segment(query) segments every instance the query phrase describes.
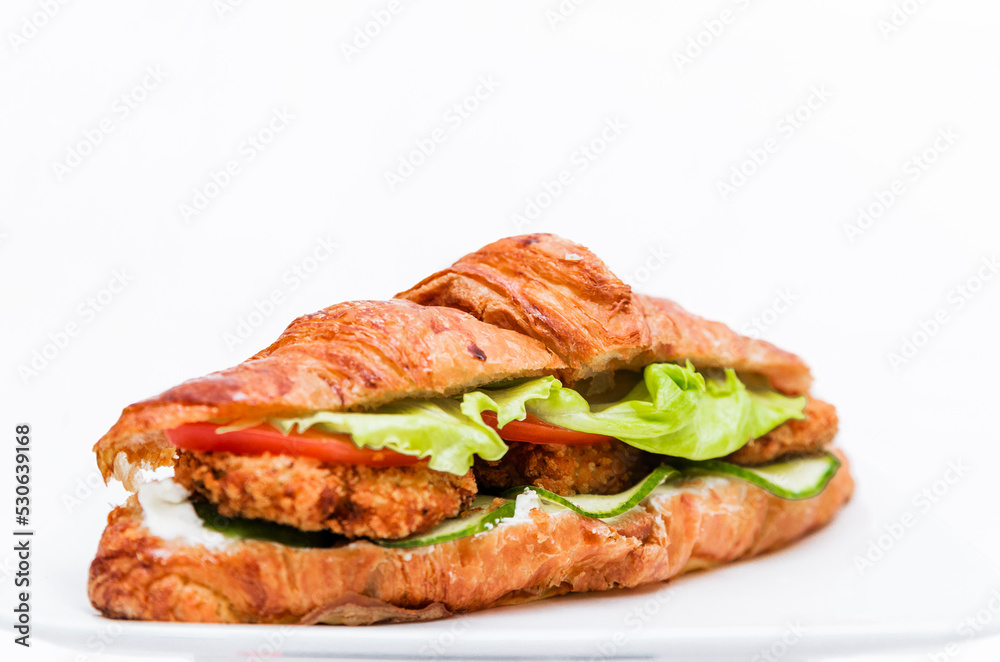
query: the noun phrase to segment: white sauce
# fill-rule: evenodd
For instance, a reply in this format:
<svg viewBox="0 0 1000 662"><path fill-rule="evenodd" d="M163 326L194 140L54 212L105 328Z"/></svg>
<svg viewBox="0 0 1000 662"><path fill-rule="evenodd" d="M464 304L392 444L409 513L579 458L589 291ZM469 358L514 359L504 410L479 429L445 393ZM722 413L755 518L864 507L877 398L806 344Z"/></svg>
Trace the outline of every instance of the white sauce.
<svg viewBox="0 0 1000 662"><path fill-rule="evenodd" d="M513 516L503 521L505 523L517 523L532 522L531 518L529 514L531 510L541 510L541 504L538 495L534 490L527 489L516 497L515 506L515 511Z"/></svg>
<svg viewBox="0 0 1000 662"><path fill-rule="evenodd" d="M691 482L669 483L661 485L654 489L646 499L656 508L661 507L664 502L682 494L688 494L705 500L713 490L726 486L734 480L728 477L711 475L698 476L698 482Z"/></svg>
<svg viewBox="0 0 1000 662"><path fill-rule="evenodd" d="M732 479L721 476L706 475L698 477L698 483L687 482L662 484L653 490L642 503L648 501L658 508L665 501L682 494L689 494L703 499L713 490L729 484ZM527 489L516 497L515 512L512 517L502 520L499 524L527 523L531 521L529 511L537 509L548 515L557 515L574 513L569 508L540 499L537 493L531 489ZM615 517L600 519L606 523L614 523L627 517L632 509ZM720 505L723 509L738 512L739 506Z"/></svg>
<svg viewBox="0 0 1000 662"><path fill-rule="evenodd" d="M209 548L219 548L231 544L234 540L205 527L188 499L190 494L185 488L168 478L157 482L146 483L138 487L137 497L143 511L143 523L150 533L165 540L180 540L184 543L194 545L202 545Z"/></svg>

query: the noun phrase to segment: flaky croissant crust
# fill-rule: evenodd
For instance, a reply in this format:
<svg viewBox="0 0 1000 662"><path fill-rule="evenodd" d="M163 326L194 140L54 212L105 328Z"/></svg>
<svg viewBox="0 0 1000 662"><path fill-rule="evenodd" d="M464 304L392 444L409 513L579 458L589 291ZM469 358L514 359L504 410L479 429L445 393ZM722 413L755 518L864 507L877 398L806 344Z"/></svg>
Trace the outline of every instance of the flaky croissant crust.
<svg viewBox="0 0 1000 662"><path fill-rule="evenodd" d="M558 375L570 384L617 368L635 369L654 362L691 360L696 367L726 367L766 377L772 387L791 396L807 393L811 382L810 370L800 358L767 342L742 336L721 323L706 320L667 300L634 293L588 248L551 234L534 234L501 239L456 261L453 265L431 276L396 296L425 305L453 307L493 325L514 330L541 341L568 365Z"/></svg>
<svg viewBox="0 0 1000 662"><path fill-rule="evenodd" d="M127 407L115 425L94 445L99 467L106 480L114 476L133 489L136 469L141 465L153 468L172 464L175 451L162 431L190 422L224 419L294 416L317 410L351 410L374 407L397 398L448 395L494 381L554 373L564 365L539 342L517 333L485 324L458 310L394 301L361 301L338 304L295 320L272 345L237 366L185 382L159 395Z"/></svg>

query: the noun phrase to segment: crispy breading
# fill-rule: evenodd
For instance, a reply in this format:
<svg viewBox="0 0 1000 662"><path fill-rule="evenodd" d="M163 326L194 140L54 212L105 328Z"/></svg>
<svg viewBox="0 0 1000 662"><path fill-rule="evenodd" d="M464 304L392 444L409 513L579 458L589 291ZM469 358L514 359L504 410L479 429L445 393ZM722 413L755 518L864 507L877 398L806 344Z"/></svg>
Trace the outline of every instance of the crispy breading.
<svg viewBox="0 0 1000 662"><path fill-rule="evenodd" d="M510 448L506 455L498 461L490 462L477 458L474 469L480 491L497 493L512 487L532 485L566 496L580 493L599 494L615 494L631 487L659 463L659 458L615 440L599 444L580 446L560 444L539 444L519 442L507 442Z"/></svg>
<svg viewBox="0 0 1000 662"><path fill-rule="evenodd" d="M174 480L214 504L222 515L262 519L293 526L306 531L327 530L350 537L399 538L431 528L447 518L457 515L476 495L476 483L471 471L462 476L431 470L424 465L379 468L356 465L328 464L313 458L268 454L252 456L221 452L197 452L181 450L176 464Z"/></svg>
<svg viewBox="0 0 1000 662"><path fill-rule="evenodd" d="M481 534L417 549L388 549L363 541L332 548L293 548L247 539L218 549L153 536L143 524L143 514L134 497L112 512L89 573L88 592L92 605L107 617L190 622L359 624L426 619L573 592L598 591L643 585L783 547L828 522L850 497L854 486L845 457L838 453L844 464L821 495L801 501L783 500L741 480L715 477L687 480L647 499L628 515L606 521L586 518L567 511L552 514L533 509L526 518L503 523Z"/></svg>
<svg viewBox="0 0 1000 662"><path fill-rule="evenodd" d="M753 466L767 463L783 457L812 453L821 450L832 443L838 429L838 417L834 405L810 397L804 411L806 418L802 420L789 420L765 435L750 442L742 448L723 459L744 466Z"/></svg>

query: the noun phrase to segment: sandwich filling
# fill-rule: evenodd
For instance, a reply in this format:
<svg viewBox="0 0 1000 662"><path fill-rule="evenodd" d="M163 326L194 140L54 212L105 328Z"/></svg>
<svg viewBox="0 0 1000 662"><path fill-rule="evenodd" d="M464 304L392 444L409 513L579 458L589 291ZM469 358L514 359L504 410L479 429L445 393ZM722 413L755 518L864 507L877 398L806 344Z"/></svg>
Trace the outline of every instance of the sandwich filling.
<svg viewBox="0 0 1000 662"><path fill-rule="evenodd" d="M592 511L567 505L566 498L620 497L602 513L633 506L659 484L723 458L748 466L820 451L835 435L835 415L830 405L759 388L749 388L730 370L704 374L687 365L660 363L647 366L641 373L617 373L605 393L586 396L548 376L479 388L450 398L400 400L367 412L318 411L297 417L188 424L165 432L178 451L174 481L193 495L199 513L292 527L300 531L384 541L418 538L451 518L479 511L472 504L478 495L508 496L529 486L549 501L585 514ZM230 534L248 529L227 523Z"/></svg>

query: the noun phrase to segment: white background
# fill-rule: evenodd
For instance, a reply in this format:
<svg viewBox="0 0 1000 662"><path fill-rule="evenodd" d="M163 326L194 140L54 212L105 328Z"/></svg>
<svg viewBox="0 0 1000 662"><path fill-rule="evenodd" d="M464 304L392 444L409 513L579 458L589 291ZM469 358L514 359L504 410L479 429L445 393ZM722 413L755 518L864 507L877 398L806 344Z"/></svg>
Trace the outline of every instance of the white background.
<svg viewBox="0 0 1000 662"><path fill-rule="evenodd" d="M982 564L981 585L957 599L941 597L957 559L947 552L898 584L909 588L884 605L887 619L901 603L932 606L955 631L959 660L995 659L996 648L964 638L957 629L1000 585L1000 528L995 508L997 327L1000 320L1000 278L984 264L1000 255L996 192L1000 138L1000 6L983 0L806 2L790 0L667 3L591 0L562 15L557 2L405 2L367 42L356 36L387 3L178 1L6 2L0 12L0 320L4 351L0 429L10 450L15 422L31 422L34 437L35 619L43 620L50 601L83 602L86 569L115 490L98 489L91 447L125 406L185 379L234 364L269 343L296 316L342 300L389 297L467 252L499 237L529 231L555 232L587 245L637 287L749 332L758 318L764 337L807 358L817 378L815 393L839 405L842 445L855 461L865 525L858 552L908 513L916 519L869 570L858 571L859 583L945 542ZM10 646L18 659L78 659L79 654L39 644L29 652ZM0 552L4 614L12 606L11 556ZM6 502L13 501L11 452L0 461ZM399 184L386 181L404 159L420 163ZM549 199L541 195L564 170L571 181ZM232 161L240 170L228 180L216 174ZM938 490L925 513L919 493ZM895 361L907 339L921 346ZM878 216L858 226L859 206ZM262 302L277 289L282 299L272 309Z"/></svg>

